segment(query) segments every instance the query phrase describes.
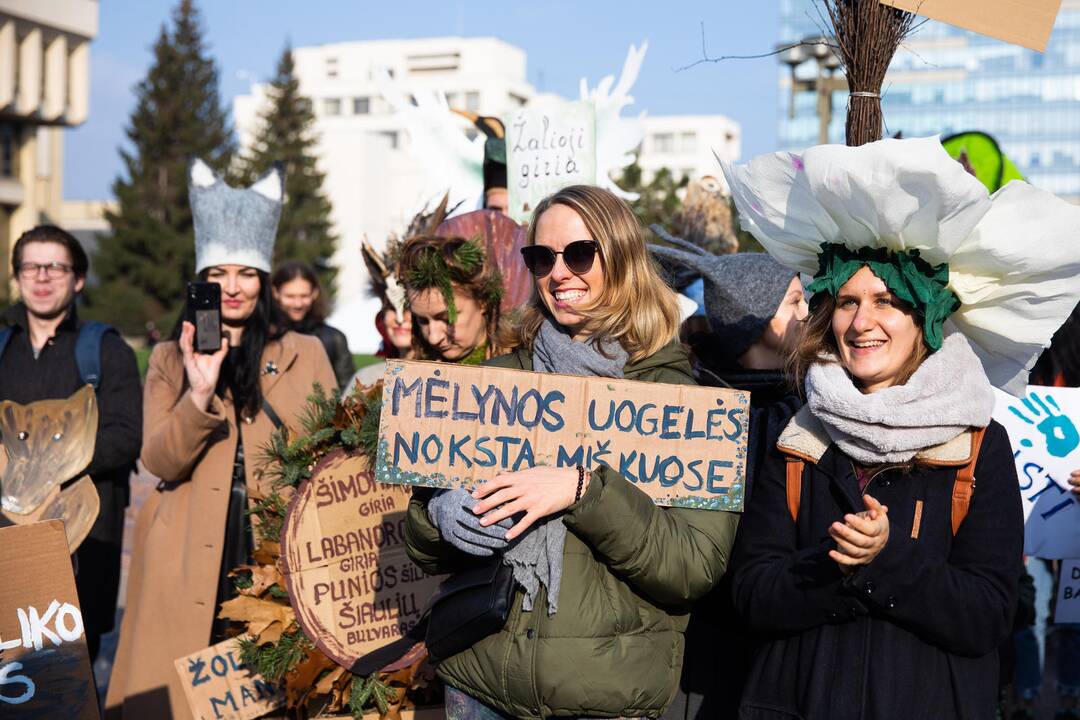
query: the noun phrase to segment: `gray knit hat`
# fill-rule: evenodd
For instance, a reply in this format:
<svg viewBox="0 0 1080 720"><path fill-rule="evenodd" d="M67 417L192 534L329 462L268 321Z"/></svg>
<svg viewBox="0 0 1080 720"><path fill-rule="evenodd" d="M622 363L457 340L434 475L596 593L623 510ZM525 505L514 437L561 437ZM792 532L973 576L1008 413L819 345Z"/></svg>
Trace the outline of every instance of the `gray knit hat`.
<svg viewBox="0 0 1080 720"><path fill-rule="evenodd" d="M649 244L650 251L670 271L676 264L689 268L704 280L705 311L711 330L723 340L717 346L722 347L729 361L734 361L759 339L783 300L796 273L778 262L766 253L743 253L715 255L687 241L672 236L659 225L654 225L650 227L660 239L678 247L671 247Z"/></svg>
<svg viewBox="0 0 1080 720"><path fill-rule="evenodd" d="M196 272L218 265L235 264L251 267L270 273L273 250L284 198L284 173L281 165L277 164L248 188L232 188L208 166L199 159L194 159L189 168L189 200L192 211L195 237Z"/></svg>

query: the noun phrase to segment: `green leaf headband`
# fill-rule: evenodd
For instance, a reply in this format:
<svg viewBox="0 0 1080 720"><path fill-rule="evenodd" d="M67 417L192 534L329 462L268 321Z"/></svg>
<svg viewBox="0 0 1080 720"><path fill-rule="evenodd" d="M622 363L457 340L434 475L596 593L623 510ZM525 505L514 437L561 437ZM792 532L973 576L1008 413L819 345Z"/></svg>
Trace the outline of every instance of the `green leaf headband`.
<svg viewBox="0 0 1080 720"><path fill-rule="evenodd" d="M472 281L484 267L484 250L478 239L463 241L449 253L446 248L429 247L420 252L414 266L408 272L408 283L411 289L418 290L435 287L439 289L447 305L448 319L452 325L457 319L457 310L453 295L453 282L464 284ZM482 301L489 306L497 306L503 293L501 276L496 270L481 285L480 292Z"/></svg>
<svg viewBox="0 0 1080 720"><path fill-rule="evenodd" d="M922 319L924 339L932 352L940 349L943 339L942 323L962 305L956 295L948 288L949 270L947 263L932 266L921 257L918 250L891 251L886 248L863 247L853 251L841 243L823 243L818 257L819 269L814 279L807 287L808 292L813 293L810 304L812 310L819 305L822 293L827 293L835 298L841 287L862 267L868 267L897 297L913 306Z"/></svg>

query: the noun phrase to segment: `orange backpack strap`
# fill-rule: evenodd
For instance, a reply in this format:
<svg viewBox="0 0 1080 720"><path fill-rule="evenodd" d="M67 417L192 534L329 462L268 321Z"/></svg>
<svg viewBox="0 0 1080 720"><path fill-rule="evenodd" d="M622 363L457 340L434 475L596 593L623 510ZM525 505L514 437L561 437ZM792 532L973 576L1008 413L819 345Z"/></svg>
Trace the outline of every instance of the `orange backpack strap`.
<svg viewBox="0 0 1080 720"><path fill-rule="evenodd" d="M801 502L802 480L804 465L804 461L800 458L788 456L786 459L786 491L787 505L793 521L797 523L798 516Z"/></svg>
<svg viewBox="0 0 1080 720"><path fill-rule="evenodd" d="M952 496L951 519L952 535L956 535L961 524L968 513L975 486L974 472L982 442L987 428L979 428L973 432L971 454L969 462L958 470L955 478Z"/></svg>

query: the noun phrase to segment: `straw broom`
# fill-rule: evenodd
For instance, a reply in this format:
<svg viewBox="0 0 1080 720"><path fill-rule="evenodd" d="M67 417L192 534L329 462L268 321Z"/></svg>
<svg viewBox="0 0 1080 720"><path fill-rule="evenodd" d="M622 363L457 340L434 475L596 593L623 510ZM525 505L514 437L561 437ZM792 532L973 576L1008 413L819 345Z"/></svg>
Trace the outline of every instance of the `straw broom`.
<svg viewBox="0 0 1080 720"><path fill-rule="evenodd" d="M880 93L887 69L899 45L912 29L915 16L882 4L877 0L820 0L828 15L849 86L849 99L846 126L846 141L848 146L856 146L881 139L883 122Z"/></svg>

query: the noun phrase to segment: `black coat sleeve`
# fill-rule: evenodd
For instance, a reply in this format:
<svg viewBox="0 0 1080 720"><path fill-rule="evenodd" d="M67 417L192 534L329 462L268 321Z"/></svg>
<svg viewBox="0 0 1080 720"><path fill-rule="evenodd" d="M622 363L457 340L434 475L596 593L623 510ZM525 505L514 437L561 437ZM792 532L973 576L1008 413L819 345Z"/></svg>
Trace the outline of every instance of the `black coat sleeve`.
<svg viewBox="0 0 1080 720"><path fill-rule="evenodd" d="M994 421L987 430L975 468L975 488L968 514L953 539L947 556L929 553L922 543L910 538L910 533L892 522L887 545L875 559L848 578L845 588L871 605L875 611L947 651L959 655L978 657L993 651L1011 631L1017 600L1023 548L1023 515L1013 455L1005 429Z"/></svg>
<svg viewBox="0 0 1080 720"><path fill-rule="evenodd" d="M328 325L324 325L318 334L320 339L323 343L332 366L339 388L344 392L348 390L348 384L356 370L346 337L342 332Z"/></svg>
<svg viewBox="0 0 1080 720"><path fill-rule="evenodd" d="M114 471L126 469L134 464L140 453L142 437L142 388L134 352L118 334L109 331L102 337L102 357L101 382L97 392L99 419L93 458L86 472L92 476L104 476Z"/></svg>
<svg viewBox="0 0 1080 720"><path fill-rule="evenodd" d="M827 554L834 545L829 539L809 547L799 547L796 527L787 508L785 459L776 449L774 436L768 439L768 449L760 454L761 462L754 472L752 497L747 504L739 531L734 558L733 591L736 610L755 627L762 630L789 632L846 620L867 611L859 599L845 594L842 587L843 574Z"/></svg>

